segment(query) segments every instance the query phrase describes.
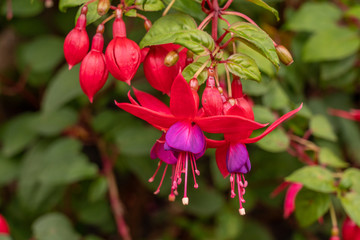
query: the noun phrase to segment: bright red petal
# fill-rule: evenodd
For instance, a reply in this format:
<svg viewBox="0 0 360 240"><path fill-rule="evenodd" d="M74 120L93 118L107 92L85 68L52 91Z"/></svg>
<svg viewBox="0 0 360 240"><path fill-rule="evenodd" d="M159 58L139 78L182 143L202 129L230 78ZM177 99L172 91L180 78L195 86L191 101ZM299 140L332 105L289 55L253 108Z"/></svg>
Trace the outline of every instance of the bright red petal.
<svg viewBox="0 0 360 240"><path fill-rule="evenodd" d="M170 108L171 112L174 116L178 118L191 119L195 117L197 111L194 98L189 85L182 75L180 71L179 73L172 84L170 95Z"/></svg>
<svg viewBox="0 0 360 240"><path fill-rule="evenodd" d="M169 107L158 99L151 95L145 92L133 88L133 90L137 99L141 105L142 106L155 111L171 115L171 113Z"/></svg>
<svg viewBox="0 0 360 240"><path fill-rule="evenodd" d="M127 93L129 99L132 104L137 105L141 105L135 101L136 100L132 98L131 93L132 92L128 91L128 95Z"/></svg>
<svg viewBox="0 0 360 240"><path fill-rule="evenodd" d="M217 165L220 171L224 178L228 176L229 174L229 173L226 166L226 157L227 151L229 146L227 145L225 145L225 146L217 148L216 151L216 159Z"/></svg>
<svg viewBox="0 0 360 240"><path fill-rule="evenodd" d="M303 104L301 104L298 108L289 112L285 114L268 127L262 134L258 136L253 138L248 138L240 141L243 143L252 143L256 142L260 140L272 131L279 125L284 121L286 120L296 113L302 108Z"/></svg>
<svg viewBox="0 0 360 240"><path fill-rule="evenodd" d="M215 140L207 138L206 139L206 147L209 148L217 148L225 145L226 143L226 141L224 140Z"/></svg>
<svg viewBox="0 0 360 240"><path fill-rule="evenodd" d="M221 116L214 116L202 118L196 118L195 121L200 127L203 131L211 133L221 133L225 134L245 132L255 130L266 126L268 124L261 124L249 119L238 116L231 115L227 116L223 115Z"/></svg>
<svg viewBox="0 0 360 240"><path fill-rule="evenodd" d="M143 119L157 128L161 130L166 130L177 121L175 117L171 115L166 114L157 112L147 108L140 106L127 103L119 103L115 101L115 104L120 108L139 118Z"/></svg>

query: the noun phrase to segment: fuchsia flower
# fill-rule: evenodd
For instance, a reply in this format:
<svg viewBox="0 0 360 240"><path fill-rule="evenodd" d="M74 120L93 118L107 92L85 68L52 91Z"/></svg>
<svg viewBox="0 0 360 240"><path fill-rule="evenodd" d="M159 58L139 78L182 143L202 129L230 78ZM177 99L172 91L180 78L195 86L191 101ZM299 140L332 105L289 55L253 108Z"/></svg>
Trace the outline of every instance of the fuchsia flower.
<svg viewBox="0 0 360 240"><path fill-rule="evenodd" d="M66 37L64 43L64 55L67 62L69 66L69 70L75 65L82 61L86 55L88 51L89 47L89 38L86 31L86 19L87 7L85 6L81 9L81 13L78 19L75 27Z"/></svg>
<svg viewBox="0 0 360 240"><path fill-rule="evenodd" d="M4 217L0 214L0 235L6 234L7 236L10 232L10 231L7 223Z"/></svg>
<svg viewBox="0 0 360 240"><path fill-rule="evenodd" d="M182 50L179 54L179 59L174 66L168 67L164 64L164 60L168 53L179 48L179 45L171 44L163 44L165 45L151 46L149 51L144 59L143 67L145 76L148 81L152 87L160 91L165 94L169 94L173 81L177 75L180 69L185 69L186 52Z"/></svg>
<svg viewBox="0 0 360 240"><path fill-rule="evenodd" d="M347 217L343 223L342 230L342 234L343 240L360 240L360 227L356 225L357 224L353 221L348 217Z"/></svg>
<svg viewBox="0 0 360 240"><path fill-rule="evenodd" d="M188 204L189 200L187 196L187 178L189 166L189 161L193 174L196 188L197 186L195 177L198 173L196 166L196 160L204 154L206 147L206 139L203 132L228 134L234 132L240 133L246 131L258 129L267 126L241 116L227 115L204 117L198 115L198 109L193 95L194 93L180 72L174 81L171 89L170 104L170 108L159 100L148 94L135 90L134 91L140 105L129 95L129 98L132 103L119 103L115 102L118 107L148 122L158 129L166 132L165 137L164 148L173 151L177 159L176 163L172 164L173 167L171 192L169 198L174 198L178 187L182 181L181 176L183 172L185 176L184 183L184 195L182 201L184 205Z"/></svg>
<svg viewBox="0 0 360 240"><path fill-rule="evenodd" d="M298 193L301 189L302 189L303 185L299 183L291 183L286 193L284 203L284 218L288 218L295 210L295 200Z"/></svg>
<svg viewBox="0 0 360 240"><path fill-rule="evenodd" d="M223 101L221 95L219 91L216 87L215 84L214 73L214 69L210 68L208 72L209 75L206 83L206 87L204 90L202 97L202 104L204 111L207 116L210 116L221 115L223 111Z"/></svg>
<svg viewBox="0 0 360 240"><path fill-rule="evenodd" d="M211 146L217 148L216 153L216 159L218 167L224 178L230 174L231 194L232 199L236 196L235 189L235 185L237 185L237 189L239 200L239 213L244 216L245 210L242 205L245 201L243 196L248 183L245 179L244 174L248 173L251 169L251 165L247 149L245 143L253 143L260 140L276 128L280 124L300 110L302 108L302 104L298 108L284 115L278 119L272 124L260 135L253 138L249 138L253 131L252 129L245 129L244 131L238 132L225 133L224 135L225 141L211 141ZM225 115L229 115L238 116L254 121L254 116L251 104L242 94L238 93L238 95L243 97L235 99L230 99L225 103L224 112Z"/></svg>

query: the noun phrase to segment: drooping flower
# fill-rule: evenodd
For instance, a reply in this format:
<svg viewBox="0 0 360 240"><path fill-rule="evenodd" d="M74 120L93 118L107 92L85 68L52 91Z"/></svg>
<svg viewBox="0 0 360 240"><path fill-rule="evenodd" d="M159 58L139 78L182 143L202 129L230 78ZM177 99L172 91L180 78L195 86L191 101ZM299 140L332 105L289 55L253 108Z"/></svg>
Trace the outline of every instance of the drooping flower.
<svg viewBox="0 0 360 240"><path fill-rule="evenodd" d="M179 59L175 65L169 67L164 64L164 60L167 55L170 51L175 50L179 48L179 46L174 44L165 44L163 45L151 46L149 51L146 56L143 63L144 73L146 78L152 87L160 91L165 94L169 94L172 84L180 69L184 69L185 65L186 53L181 51L179 54Z"/></svg>
<svg viewBox="0 0 360 240"><path fill-rule="evenodd" d="M206 147L206 140L203 131L211 133L223 133L227 134L235 132L241 132L258 129L266 126L241 116L227 115L204 117L197 114L198 108L190 86L179 72L174 81L171 89L170 104L170 109L159 100L148 94L135 90L135 94L140 104L138 104L129 94L130 103L119 103L115 102L118 107L148 122L158 129L166 132L165 139L164 148L175 152L177 157L177 161L172 174L172 193L176 191L182 180L181 176L184 172L184 195L182 200L184 205L188 204L189 200L187 196L187 183L188 169L191 167L194 177L198 172L196 166L196 160L204 154Z"/></svg>
<svg viewBox="0 0 360 240"><path fill-rule="evenodd" d="M105 57L106 62L108 69L113 76L117 79L121 81L125 82L130 85L130 81L134 76L140 64L141 58L140 48L135 42L131 40L126 37L126 31L125 24L122 18L121 10L117 9L117 16L113 24L113 38L106 48Z"/></svg>
<svg viewBox="0 0 360 240"><path fill-rule="evenodd" d="M360 227L356 225L357 224L348 217L347 216L343 223L342 230L342 234L343 240L360 240Z"/></svg>
<svg viewBox="0 0 360 240"><path fill-rule="evenodd" d="M284 203L284 218L288 218L295 210L295 200L298 193L301 189L302 189L303 185L299 183L291 183L286 193Z"/></svg>
<svg viewBox="0 0 360 240"><path fill-rule="evenodd" d="M105 58L103 52L104 39L102 34L104 29L103 25L99 25L98 30L94 37L93 36L92 46L90 51L83 60L80 67L80 71L79 76L81 88L88 97L91 103L93 102L93 98L96 93L104 86L108 77L108 71L106 67Z"/></svg>
<svg viewBox="0 0 360 240"><path fill-rule="evenodd" d="M250 171L251 165L248 153L245 144L256 142L260 140L276 128L280 124L300 110L302 108L302 104L296 109L289 112L278 119L272 124L260 135L253 138L249 138L253 131L252 129L246 129L241 132L224 133L224 141L211 141L210 147L216 147L216 159L218 167L223 176L227 177L230 173L231 195L232 198L236 196L235 190L236 184L239 200L239 214L244 215L246 210L243 208L245 189L248 184L244 175ZM242 117L254 121L254 115L250 104L243 95L241 98L233 99L229 99L229 101L224 109L224 115L230 115L240 116ZM230 103L231 107L228 107Z"/></svg>
<svg viewBox="0 0 360 240"><path fill-rule="evenodd" d="M82 61L86 55L88 51L89 47L89 38L85 28L86 26L86 19L87 7L85 6L81 9L81 13L78 19L75 27L66 37L64 43L64 55L67 62L69 66L69 70L75 65Z"/></svg>
<svg viewBox="0 0 360 240"><path fill-rule="evenodd" d="M207 116L212 116L221 115L223 111L223 101L221 95L219 91L216 87L215 84L214 74L214 70L213 68L209 68L208 73L208 77L206 82L206 86L203 93L202 98L202 104L204 111Z"/></svg>
<svg viewBox="0 0 360 240"><path fill-rule="evenodd" d="M4 234L8 235L10 232L9 227L7 223L7 222L4 217L0 214L0 235Z"/></svg>

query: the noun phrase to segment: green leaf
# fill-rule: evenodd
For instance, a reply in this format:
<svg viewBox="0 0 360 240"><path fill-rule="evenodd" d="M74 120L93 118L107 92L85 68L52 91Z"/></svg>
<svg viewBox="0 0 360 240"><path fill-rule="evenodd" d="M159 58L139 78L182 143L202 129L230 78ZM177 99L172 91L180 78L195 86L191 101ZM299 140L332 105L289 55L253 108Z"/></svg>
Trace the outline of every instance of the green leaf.
<svg viewBox="0 0 360 240"><path fill-rule="evenodd" d="M42 103L42 109L44 113L48 113L56 111L70 101L82 94L82 91L80 87L78 73L79 75L79 66L75 66L69 71L67 65L59 70L49 85L45 92L44 97Z"/></svg>
<svg viewBox="0 0 360 240"><path fill-rule="evenodd" d="M344 168L348 166L348 163L339 158L335 153L328 148L327 147L323 147L320 149L319 158L319 162L324 165L336 168Z"/></svg>
<svg viewBox="0 0 360 240"><path fill-rule="evenodd" d="M105 177L98 177L95 181L94 180L90 186L88 193L88 198L90 202L94 202L99 200L105 196L107 192L108 188L108 186L107 181Z"/></svg>
<svg viewBox="0 0 360 240"><path fill-rule="evenodd" d="M357 60L357 55L353 55L349 57L348 58L335 61L329 61L321 63L320 69L321 73L321 79L324 81L332 81L330 80L338 81L338 79L351 71ZM343 78L342 81L343 83Z"/></svg>
<svg viewBox="0 0 360 240"><path fill-rule="evenodd" d="M2 144L2 152L6 157L10 157L20 152L26 148L29 144L33 142L37 136L36 131L32 127L32 123L35 118L35 114L31 113L25 113L10 120L7 124L1 136Z"/></svg>
<svg viewBox="0 0 360 240"><path fill-rule="evenodd" d="M97 9L98 1L100 0L96 0L96 1L89 4L88 5L88 11L86 15L86 24L88 25L96 21L102 17L98 14ZM82 5L78 10L75 19L75 25L77 21L77 20L81 13L81 8L85 5Z"/></svg>
<svg viewBox="0 0 360 240"><path fill-rule="evenodd" d="M286 25L287 28L294 31L303 31L314 32L321 31L332 28L337 26L337 22L341 19L342 14L341 10L332 3L324 2L306 2L294 15L290 17Z"/></svg>
<svg viewBox="0 0 360 240"><path fill-rule="evenodd" d="M6 158L1 155L0 156L0 186L7 184L16 179L19 173L19 162L14 159L12 159Z"/></svg>
<svg viewBox="0 0 360 240"><path fill-rule="evenodd" d="M306 166L297 170L290 175L291 176L286 177L286 181L294 182L303 184L306 187L312 190L325 193L330 193L336 191L335 182L331 171L328 170L319 166Z"/></svg>
<svg viewBox="0 0 360 240"><path fill-rule="evenodd" d="M52 71L63 59L63 45L64 39L54 36L44 36L38 37L31 42L27 44L22 47L20 52L20 56L26 68L30 68L30 71L39 72Z"/></svg>
<svg viewBox="0 0 360 240"><path fill-rule="evenodd" d="M343 208L344 206L345 211L350 218L359 226L360 226L360 207L359 209L360 203L360 193L358 192L352 192L348 193L344 196L340 196L340 198Z"/></svg>
<svg viewBox="0 0 360 240"><path fill-rule="evenodd" d="M184 13L188 14L193 17L198 19L199 20L203 20L206 16L206 14L201 10L201 6L197 1L189 0L176 0L172 7L172 9L175 9ZM164 0L164 2L168 5L171 1L172 0Z"/></svg>
<svg viewBox="0 0 360 240"><path fill-rule="evenodd" d="M274 122L276 120L274 115L270 109L260 105L255 105L253 108L254 115L257 122L264 123Z"/></svg>
<svg viewBox="0 0 360 240"><path fill-rule="evenodd" d="M217 222L216 226L216 239L238 239L239 234L243 231L244 226L244 222L243 218L239 218L238 213L225 209L227 210L220 211L218 215L216 217Z"/></svg>
<svg viewBox="0 0 360 240"><path fill-rule="evenodd" d="M78 117L76 111L70 108L64 108L54 112L49 113L47 112L39 112L39 114L33 121L32 128L40 134L47 136L51 136L59 134L59 133L67 127L68 127L76 123Z"/></svg>
<svg viewBox="0 0 360 240"><path fill-rule="evenodd" d="M267 10L268 10L273 13L278 21L279 21L279 14L277 10L269 6L268 4L261 0L247 0L257 5L266 9Z"/></svg>
<svg viewBox="0 0 360 240"><path fill-rule="evenodd" d="M330 206L330 196L327 194L316 192L311 191L306 189L302 189L296 197L295 204L295 215L298 221L302 227L309 226L325 214L328 210Z"/></svg>
<svg viewBox="0 0 360 240"><path fill-rule="evenodd" d="M190 81L193 77L194 75L197 71L203 64L203 62L198 61L193 63L192 63L185 67L185 68L182 72L183 77L188 81ZM197 79L199 83L199 85L203 84L206 81L207 77L207 72L206 68L198 75Z"/></svg>
<svg viewBox="0 0 360 240"><path fill-rule="evenodd" d="M219 193L218 191L215 191L211 189L207 189L205 188L207 187L203 186L195 190L193 189L188 189L189 191L189 205L184 209L189 212L190 212L199 216L210 216L218 212L224 204L224 202L223 198ZM206 199L206 201L203 200Z"/></svg>
<svg viewBox="0 0 360 240"><path fill-rule="evenodd" d="M322 115L316 115L310 119L310 129L312 132L314 136L328 140L333 141L337 141L337 137L334 132L332 126L326 117Z"/></svg>
<svg viewBox="0 0 360 240"><path fill-rule="evenodd" d="M125 13L126 16L131 17L136 17L137 16L137 12L136 9L131 9Z"/></svg>
<svg viewBox="0 0 360 240"><path fill-rule="evenodd" d="M42 216L36 220L32 226L34 237L38 240L61 240L65 239L70 240L79 240L80 236L76 233L71 225L71 223L63 214L59 213L49 213Z"/></svg>
<svg viewBox="0 0 360 240"><path fill-rule="evenodd" d="M200 55L208 55L210 51L214 50L215 46L214 40L212 38L209 34L196 28L196 23L190 16L183 14L177 13L179 14L170 14L160 18L155 22L151 28L147 33L139 44L141 48L148 46L169 43L174 43L179 44L187 48L195 54Z"/></svg>
<svg viewBox="0 0 360 240"><path fill-rule="evenodd" d="M10 236L6 235L0 234L0 240L12 240L12 238Z"/></svg>
<svg viewBox="0 0 360 240"><path fill-rule="evenodd" d="M227 60L226 64L228 68L231 73L238 76L243 79L252 80L254 80L260 82L261 80L261 75L259 70L254 60L248 56L244 54L234 54L230 56Z"/></svg>
<svg viewBox="0 0 360 240"><path fill-rule="evenodd" d="M360 170L355 168L348 168L344 172L340 182L340 186L347 189L351 189L359 194L360 194Z"/></svg>
<svg viewBox="0 0 360 240"><path fill-rule="evenodd" d="M12 12L14 17L22 17L26 18L27 17L31 17L35 16L39 14L43 11L44 7L44 2L40 0L13 0L11 1L12 7ZM1 11L2 15L6 15L7 11L7 5L4 0L2 6Z"/></svg>
<svg viewBox="0 0 360 240"><path fill-rule="evenodd" d="M259 147L267 151L272 152L281 152L286 151L290 143L290 140L284 129L275 129L264 138L257 142L256 143Z"/></svg>
<svg viewBox="0 0 360 240"><path fill-rule="evenodd" d="M145 11L159 11L163 9L164 7L164 5L161 0L135 0L135 5L137 9Z"/></svg>
<svg viewBox="0 0 360 240"><path fill-rule="evenodd" d="M304 61L309 62L313 62L335 60L342 59L349 56L354 54L358 51L360 44L360 39L356 31L351 30L347 28L342 28L338 27L322 31L315 34L307 41L304 47L303 52L303 57Z"/></svg>
<svg viewBox="0 0 360 240"><path fill-rule="evenodd" d="M273 63L275 67L279 68L279 59L276 52L272 39L263 30L256 26L249 23L243 22L239 22L230 26L229 31L234 33L234 37L250 47L257 51Z"/></svg>
<svg viewBox="0 0 360 240"><path fill-rule="evenodd" d="M264 95L262 100L264 104L265 105L271 108L276 109L283 109L288 107L289 103L289 99L287 95L283 89L277 81L273 81L269 84L269 88L266 94Z"/></svg>
<svg viewBox="0 0 360 240"><path fill-rule="evenodd" d="M63 12L66 12L67 8L75 7L79 6L84 3L88 1L89 0L60 0L59 3L59 10Z"/></svg>

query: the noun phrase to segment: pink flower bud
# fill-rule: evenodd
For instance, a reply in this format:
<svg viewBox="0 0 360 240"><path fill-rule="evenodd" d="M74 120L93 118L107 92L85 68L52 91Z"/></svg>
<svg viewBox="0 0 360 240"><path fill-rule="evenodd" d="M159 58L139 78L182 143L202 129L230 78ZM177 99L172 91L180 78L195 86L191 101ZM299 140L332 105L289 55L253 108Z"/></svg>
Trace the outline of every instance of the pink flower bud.
<svg viewBox="0 0 360 240"><path fill-rule="evenodd" d="M0 214L0 235L3 234L4 234L8 235L10 232L8 225L4 217Z"/></svg>
<svg viewBox="0 0 360 240"><path fill-rule="evenodd" d="M107 67L111 74L117 79L121 81L125 82L130 85L130 81L134 76L140 64L141 57L140 50L139 46L133 41L127 38L126 37L126 31L125 24L121 17L117 17L113 24L113 38L106 48L105 57Z"/></svg>
<svg viewBox="0 0 360 240"><path fill-rule="evenodd" d="M344 222L342 228L342 234L343 240L360 240L360 227L356 225L357 224L353 221L348 217L347 217Z"/></svg>
<svg viewBox="0 0 360 240"><path fill-rule="evenodd" d="M221 95L219 91L215 86L215 81L214 76L213 69L209 69L208 77L205 90L204 91L202 97L202 105L206 115L208 116L212 116L221 115L223 111L223 101Z"/></svg>
<svg viewBox="0 0 360 240"><path fill-rule="evenodd" d="M179 47L174 44L165 44L167 45L152 46L145 59L143 65L144 69L144 73L146 78L152 87L164 93L165 94L169 94L172 84L180 69L183 69L185 66L185 62L186 54L182 52L178 54L180 59L173 66L169 67L164 64L164 60L167 55L170 51L173 51Z"/></svg>
<svg viewBox="0 0 360 240"><path fill-rule="evenodd" d="M238 76L234 76L233 79L231 86L232 94L233 97L235 98L239 98L243 97L242 83L241 82L240 78Z"/></svg>
<svg viewBox="0 0 360 240"><path fill-rule="evenodd" d="M103 36L101 32L97 32L93 38L91 50L86 56L81 64L80 71L80 84L83 91L88 97L91 103L93 102L93 97L104 85L107 79L108 75L108 71L106 67L105 58L104 54L102 53L103 49L104 41Z"/></svg>
<svg viewBox="0 0 360 240"><path fill-rule="evenodd" d="M77 23L75 27L66 37L64 43L64 55L66 60L69 65L69 69L83 60L87 53L89 48L89 40L88 35L85 28L86 26L86 17L87 7L83 7L82 12L77 21Z"/></svg>

